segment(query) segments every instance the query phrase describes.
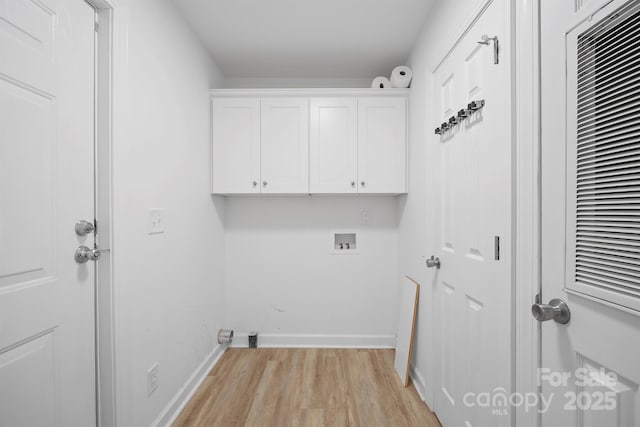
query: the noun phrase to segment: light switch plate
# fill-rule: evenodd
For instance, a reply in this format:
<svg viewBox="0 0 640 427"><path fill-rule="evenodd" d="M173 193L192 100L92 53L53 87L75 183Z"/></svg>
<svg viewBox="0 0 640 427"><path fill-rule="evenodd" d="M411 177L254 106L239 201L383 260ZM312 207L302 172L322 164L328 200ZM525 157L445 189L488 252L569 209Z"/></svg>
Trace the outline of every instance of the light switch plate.
<svg viewBox="0 0 640 427"><path fill-rule="evenodd" d="M148 234L157 234L164 233L164 209L160 208L150 208L149 213Z"/></svg>

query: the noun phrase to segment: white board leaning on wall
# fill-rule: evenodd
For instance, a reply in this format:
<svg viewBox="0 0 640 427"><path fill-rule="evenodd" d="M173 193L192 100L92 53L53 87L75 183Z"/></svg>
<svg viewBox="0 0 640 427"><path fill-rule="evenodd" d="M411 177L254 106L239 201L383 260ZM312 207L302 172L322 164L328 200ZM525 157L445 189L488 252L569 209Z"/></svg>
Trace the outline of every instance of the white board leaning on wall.
<svg viewBox="0 0 640 427"><path fill-rule="evenodd" d="M405 277L402 283L398 323L397 329L394 367L405 387L409 385L409 375L413 342L413 337L415 326L420 285L409 277Z"/></svg>

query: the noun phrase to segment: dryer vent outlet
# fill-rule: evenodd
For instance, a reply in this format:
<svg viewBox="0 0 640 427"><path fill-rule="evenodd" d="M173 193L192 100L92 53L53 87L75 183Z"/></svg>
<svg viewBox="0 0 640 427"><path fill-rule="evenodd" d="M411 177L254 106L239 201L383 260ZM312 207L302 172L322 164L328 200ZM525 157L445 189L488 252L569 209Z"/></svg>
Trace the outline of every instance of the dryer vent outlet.
<svg viewBox="0 0 640 427"><path fill-rule="evenodd" d="M231 344L233 339L234 334L233 330L221 329L220 329L218 333L218 343L221 344Z"/></svg>

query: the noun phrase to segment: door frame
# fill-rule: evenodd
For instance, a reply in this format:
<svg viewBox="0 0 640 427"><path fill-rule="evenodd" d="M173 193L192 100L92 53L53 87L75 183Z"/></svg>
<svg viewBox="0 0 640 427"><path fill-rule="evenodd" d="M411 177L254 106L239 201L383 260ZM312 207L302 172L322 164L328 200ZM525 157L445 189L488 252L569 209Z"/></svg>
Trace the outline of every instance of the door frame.
<svg viewBox="0 0 640 427"><path fill-rule="evenodd" d="M515 226L515 297L514 301L515 321L514 339L515 351L515 386L514 391L524 396L529 393L539 394L538 379L538 371L541 359L541 330L540 325L531 314L530 308L541 289L541 128L540 111L541 107L540 44L540 0L517 0L515 4L512 29L514 66L515 73L514 104L516 111L514 116L515 124L514 128L516 181ZM541 419L536 408L527 411L523 406L516 409L516 421L518 426L535 427L540 425Z"/></svg>
<svg viewBox="0 0 640 427"><path fill-rule="evenodd" d="M117 32L115 15L119 15L120 7L112 0L84 0L95 9L97 26L95 44L95 77L94 154L95 215L99 228L96 242L101 250L112 249L113 236L112 217L112 144L114 137L114 86L120 86L115 84L114 59L123 52L115 36ZM109 427L116 427L116 407L115 380L116 376L115 351L115 320L113 274L113 256L110 252L105 254L96 265L95 282L95 319L96 401L96 426Z"/></svg>

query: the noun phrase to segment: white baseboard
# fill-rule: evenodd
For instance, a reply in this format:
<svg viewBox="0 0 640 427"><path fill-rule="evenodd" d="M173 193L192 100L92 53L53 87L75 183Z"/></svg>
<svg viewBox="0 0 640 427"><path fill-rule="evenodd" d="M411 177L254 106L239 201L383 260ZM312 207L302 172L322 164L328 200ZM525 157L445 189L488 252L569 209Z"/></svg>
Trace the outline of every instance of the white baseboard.
<svg viewBox="0 0 640 427"><path fill-rule="evenodd" d="M198 367L186 382L152 424L152 426L165 426L169 427L176 419L202 383L206 378L208 374L217 363L226 350L228 346L224 345L217 345L213 350Z"/></svg>
<svg viewBox="0 0 640 427"><path fill-rule="evenodd" d="M383 349L394 348L396 339L395 335L337 335L315 334L259 334L258 341L258 347L269 348L360 348ZM233 340L232 347L237 348L248 348L248 333L236 333Z"/></svg>
<svg viewBox="0 0 640 427"><path fill-rule="evenodd" d="M421 399L426 403L429 408L433 410L432 402L430 402L428 398L429 394L427 392L426 383L424 377L416 367L412 364L410 371L410 377L415 388Z"/></svg>

